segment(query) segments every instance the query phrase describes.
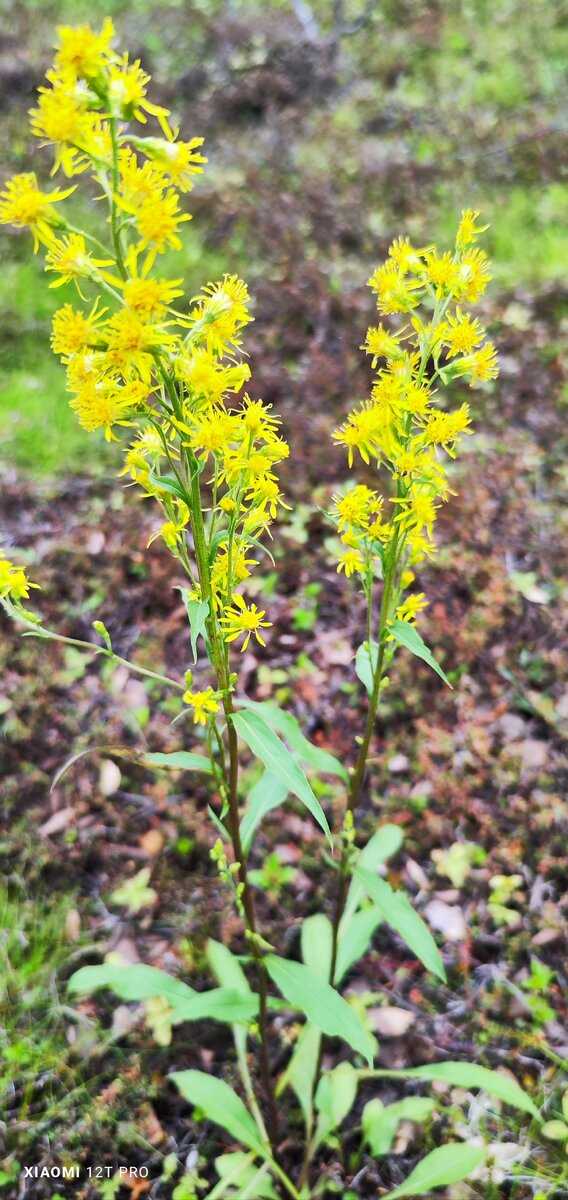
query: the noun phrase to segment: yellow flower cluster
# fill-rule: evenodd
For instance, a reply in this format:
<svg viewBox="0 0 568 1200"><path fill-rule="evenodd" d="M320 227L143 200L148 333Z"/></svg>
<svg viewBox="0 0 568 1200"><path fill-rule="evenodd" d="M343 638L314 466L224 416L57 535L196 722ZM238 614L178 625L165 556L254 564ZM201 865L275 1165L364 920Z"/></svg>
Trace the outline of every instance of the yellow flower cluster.
<svg viewBox="0 0 568 1200"><path fill-rule="evenodd" d="M0 550L0 600L6 600L21 608L21 601L29 599L29 588L39 588L37 584L30 582L23 567L16 565L5 556L4 551Z"/></svg>
<svg viewBox="0 0 568 1200"><path fill-rule="evenodd" d="M109 218L94 235L71 224L60 207L76 186L44 191L33 173L14 176L0 195L0 221L32 232L35 251L43 247L52 288L74 283L81 303L65 303L53 317L52 347L66 367L71 406L86 431L104 430L107 439L117 440L121 426L132 430L123 472L159 504L164 520L156 536L161 536L190 577L192 598L209 604L211 618L225 643L243 637L243 648L268 625L263 611L246 604L238 591L258 561L251 554L284 504L274 468L289 453L277 420L262 401L239 396L250 377L249 365L239 357L244 329L251 319L247 286L234 275L208 285L184 307L182 279L166 277L156 266L161 254L181 247L180 233L190 217L182 205L204 163L201 137L182 142L170 123L170 112L147 99L148 76L139 62L115 51L113 23L107 18L99 31L86 26L59 28L55 59L30 115L32 132L55 150L54 170L71 179L89 171ZM159 126L150 137L143 128L151 116ZM194 706L197 721L214 708Z"/></svg>
<svg viewBox="0 0 568 1200"><path fill-rule="evenodd" d="M334 519L342 540L338 571L361 576L368 597L375 576L393 576L390 616L412 622L426 603L422 594L401 596L414 580L412 567L434 552L433 530L439 506L450 494L444 453L454 458L462 434L471 432L468 403L451 410L439 407L438 387L464 376L471 386L498 376L497 355L478 320L472 318L462 307L477 302L491 277L488 256L474 244L486 227L477 226L478 213L468 209L461 216L453 252L439 253L435 247L415 249L407 239L397 239L390 248L387 260L369 279L381 316L400 315L405 323L396 330L381 323L369 329L363 347L377 371L370 398L352 410L343 425L332 434L335 442L347 449L350 468L356 451L366 463L386 467L393 481L393 494L387 498L363 483L334 498Z"/></svg>

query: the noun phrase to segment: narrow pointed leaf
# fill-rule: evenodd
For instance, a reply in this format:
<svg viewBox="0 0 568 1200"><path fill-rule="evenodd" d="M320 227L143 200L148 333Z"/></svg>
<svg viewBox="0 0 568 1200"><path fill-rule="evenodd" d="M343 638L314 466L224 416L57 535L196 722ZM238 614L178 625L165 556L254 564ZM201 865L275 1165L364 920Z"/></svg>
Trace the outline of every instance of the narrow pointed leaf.
<svg viewBox="0 0 568 1200"><path fill-rule="evenodd" d="M447 1083L451 1086L469 1089L478 1088L522 1111L526 1112L540 1120L539 1112L529 1095L509 1076L479 1065L454 1061L449 1061L441 1063L425 1065L405 1072L405 1077L432 1080L439 1080Z"/></svg>
<svg viewBox="0 0 568 1200"><path fill-rule="evenodd" d="M184 751L179 751L170 753L153 753L144 755L143 762L153 767L162 767L166 769L186 770L212 773L212 767L209 759L204 756Z"/></svg>
<svg viewBox="0 0 568 1200"><path fill-rule="evenodd" d="M314 1082L319 1059L321 1040L321 1031L316 1025L308 1021L301 1032L288 1065L277 1086L277 1093L278 1097L288 1085L294 1092L300 1103L307 1129L311 1128L313 1113L313 1098Z"/></svg>
<svg viewBox="0 0 568 1200"><path fill-rule="evenodd" d="M195 1070L173 1072L169 1077L186 1100L203 1111L207 1119L225 1129L231 1137L258 1154L265 1156L265 1150L259 1132L251 1115L240 1098L227 1083L210 1074Z"/></svg>
<svg viewBox="0 0 568 1200"><path fill-rule="evenodd" d="M233 712L231 719L238 734L273 775L279 779L293 795L300 799L320 826L332 844L330 829L323 810L299 764L258 712Z"/></svg>
<svg viewBox="0 0 568 1200"><path fill-rule="evenodd" d="M160 490L164 490L178 497L186 502L190 502L187 494L179 483L175 478L167 476L161 476L151 470L148 476L150 483Z"/></svg>
<svg viewBox="0 0 568 1200"><path fill-rule="evenodd" d="M361 851L357 859L357 865L373 872L396 854L402 845L403 837L400 827L391 823L387 823L378 828ZM343 923L346 928L349 919L359 906L365 894L365 890L358 878L352 878L345 907Z"/></svg>
<svg viewBox="0 0 568 1200"><path fill-rule="evenodd" d="M421 659L431 667L451 689L452 685L444 672L435 659L415 627L410 623L400 620L396 620L389 627L389 632L399 644L404 646L413 654Z"/></svg>
<svg viewBox="0 0 568 1200"><path fill-rule="evenodd" d="M440 1147L432 1151L421 1160L403 1184L386 1194L381 1200L394 1200L398 1197L429 1196L431 1190L466 1179L485 1160L485 1148L464 1143L455 1143Z"/></svg>
<svg viewBox="0 0 568 1200"><path fill-rule="evenodd" d="M374 1053L374 1040L363 1025L358 1015L339 993L313 971L302 963L285 959L269 954L264 961L271 978L279 990L292 1007L304 1013L321 1031L329 1036L342 1038L358 1052L371 1064Z"/></svg>
<svg viewBox="0 0 568 1200"><path fill-rule="evenodd" d="M350 969L366 951L374 933L383 920L382 913L375 905L355 913L350 920L344 932L340 928L335 976L335 985L339 984Z"/></svg>
<svg viewBox="0 0 568 1200"><path fill-rule="evenodd" d="M199 994L182 981L157 968L144 964L135 964L128 966L102 965L82 967L70 977L67 986L70 993L90 993L103 987L107 987L120 998L127 1001L137 1001L152 997L161 996L173 1005L177 1000L190 1000Z"/></svg>
<svg viewBox="0 0 568 1200"><path fill-rule="evenodd" d="M325 981L329 982L332 955L333 930L330 920L321 912L303 920L301 934L301 944L303 962Z"/></svg>
<svg viewBox="0 0 568 1200"><path fill-rule="evenodd" d="M385 923L399 934L426 967L430 971L444 982L446 978L445 970L433 936L425 923L413 907L407 895L401 890L394 891L387 882L368 870L358 866L354 869L356 877L360 879L369 895L381 912Z"/></svg>
<svg viewBox="0 0 568 1200"><path fill-rule="evenodd" d="M197 662L197 640L199 636L206 637L206 623L209 612L209 602L196 599L189 599L190 594L188 589L180 588L187 612L190 626L190 639L193 658L193 663Z"/></svg>
<svg viewBox="0 0 568 1200"><path fill-rule="evenodd" d="M342 763L328 751L311 743L304 735L296 718L290 713L282 710L270 701L258 702L239 696L237 704L259 714L271 728L283 736L301 760L321 773L336 776L347 782L348 773Z"/></svg>
<svg viewBox="0 0 568 1200"><path fill-rule="evenodd" d="M208 939L206 949L207 958L213 973L221 986L237 991L246 996L252 995L252 991L242 967L236 956L224 944L213 939Z"/></svg>
<svg viewBox="0 0 568 1200"><path fill-rule="evenodd" d="M88 747L70 756L56 772L52 780L51 791L55 788L71 766L86 756L93 754L100 754L114 758L119 758L140 766L161 767L168 769L184 769L212 773L212 768L209 759L204 756L182 751L174 752L170 754L152 753L145 753L122 747L100 745Z"/></svg>
<svg viewBox="0 0 568 1200"><path fill-rule="evenodd" d="M283 781L266 769L262 776L250 791L245 811L241 824L241 838L244 851L248 853L252 844L256 830L263 819L269 812L283 803L288 795L288 789Z"/></svg>
<svg viewBox="0 0 568 1200"><path fill-rule="evenodd" d="M376 669L379 646L375 641L361 643L357 651L355 658L355 669L357 676L363 684L369 696L373 693L373 687L374 673Z"/></svg>

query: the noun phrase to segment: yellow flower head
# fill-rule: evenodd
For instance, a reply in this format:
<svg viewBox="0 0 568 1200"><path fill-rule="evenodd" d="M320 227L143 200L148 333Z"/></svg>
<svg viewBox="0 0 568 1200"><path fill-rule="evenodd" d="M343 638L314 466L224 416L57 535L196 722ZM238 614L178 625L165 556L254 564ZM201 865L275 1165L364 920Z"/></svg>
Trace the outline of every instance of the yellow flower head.
<svg viewBox="0 0 568 1200"><path fill-rule="evenodd" d="M150 274L152 264L150 259L146 259L140 272L138 268L138 257L135 248L131 248L126 260L127 278L118 282L123 294L124 304L142 320L156 321L162 318L175 299L183 295L182 279L168 280L157 278Z"/></svg>
<svg viewBox="0 0 568 1200"><path fill-rule="evenodd" d="M134 139L134 144L158 167L179 190L186 192L191 190L193 186L193 177L203 172L203 166L208 160L197 151L204 143L204 138L194 138L187 142L164 138Z"/></svg>
<svg viewBox="0 0 568 1200"><path fill-rule="evenodd" d="M252 320L248 309L249 296L246 284L236 276L224 276L223 281L208 284L194 300L196 306L190 313L188 322L191 330L191 338L197 345L204 341L209 349L220 355L240 345L239 331Z"/></svg>
<svg viewBox="0 0 568 1200"><path fill-rule="evenodd" d="M143 70L139 61L129 64L128 54L124 54L118 61L109 66L107 86L110 109L114 116L128 121L135 118L142 123L147 121L146 113L156 117L167 136L170 132L167 119L171 114L168 110L147 100L146 90L151 77Z"/></svg>
<svg viewBox="0 0 568 1200"><path fill-rule="evenodd" d="M87 317L82 311L77 311L70 304L66 304L54 314L51 343L54 352L62 355L65 362L73 355L85 350L99 342L103 334L101 326L107 310L98 308L97 299Z"/></svg>
<svg viewBox="0 0 568 1200"><path fill-rule="evenodd" d="M470 387L478 383L496 378L499 372L497 353L495 348L489 341L478 350L456 361L454 368L459 375L470 375Z"/></svg>
<svg viewBox="0 0 568 1200"><path fill-rule="evenodd" d="M371 513L371 502L377 500L377 493L365 485L358 485L351 489L343 496L334 496L333 500L335 504L337 527L340 532L345 529L349 530L353 529L362 530L368 526Z"/></svg>
<svg viewBox="0 0 568 1200"><path fill-rule="evenodd" d="M224 637L227 642L233 642L244 634L244 641L240 651L246 651L253 633L256 639L262 646L266 645L260 630L271 626L271 622L263 620L265 614L264 610L258 610L255 604L247 606L241 594L235 594L233 598L233 606L227 608L220 620L224 628Z"/></svg>
<svg viewBox="0 0 568 1200"><path fill-rule="evenodd" d="M124 307L108 322L106 333L107 344L106 355L109 368L120 373L125 377L129 378L138 373L145 382L150 383L154 361L153 353L155 349L171 347L174 337L166 331L164 327L143 321L137 312Z"/></svg>
<svg viewBox="0 0 568 1200"><path fill-rule="evenodd" d="M71 281L76 281L82 278L88 278L96 280L101 278L100 270L114 263L111 259L100 260L93 257L87 250L85 238L80 234L72 233L59 239L54 238L50 241L48 251L46 255L46 271L53 271L61 277L50 284L50 288L55 288Z"/></svg>
<svg viewBox="0 0 568 1200"><path fill-rule="evenodd" d="M362 573L365 568L364 558L358 549L347 546L344 550L340 552L337 569L338 574L344 571L347 578L351 577L355 573Z"/></svg>
<svg viewBox="0 0 568 1200"><path fill-rule="evenodd" d="M201 724L205 726L210 718L216 714L219 710L219 705L216 698L216 694L211 686L206 689L198 692L186 691L183 696L183 701L193 709L193 714L194 724Z"/></svg>
<svg viewBox="0 0 568 1200"><path fill-rule="evenodd" d="M139 407L147 400L148 391L142 381L136 380L124 385L119 384L116 380L102 378L98 380L87 380L79 389L70 402L70 406L77 414L80 423L89 433L104 427L106 440L111 440L113 436L112 430L115 425L129 425L128 417L134 409Z"/></svg>
<svg viewBox="0 0 568 1200"><path fill-rule="evenodd" d="M428 602L423 593L417 593L407 596L405 599L396 609L396 618L411 623L415 621L418 613L428 606Z"/></svg>
<svg viewBox="0 0 568 1200"><path fill-rule="evenodd" d="M463 210L456 237L456 247L458 251L462 250L467 246L475 242L478 236L489 228L489 225L477 226L475 223L479 215L478 211L468 209Z"/></svg>
<svg viewBox="0 0 568 1200"><path fill-rule="evenodd" d="M5 557L4 552L0 549L0 599L14 600L18 605L22 599L29 599L29 588L38 588L38 585L28 580L24 568L17 566Z"/></svg>
<svg viewBox="0 0 568 1200"><path fill-rule="evenodd" d="M56 69L80 79L93 80L101 73L112 54L111 44L115 29L110 18L106 18L100 32L96 32L87 24L75 27L61 26L57 29L58 39L55 62Z"/></svg>
<svg viewBox="0 0 568 1200"><path fill-rule="evenodd" d="M139 249L149 249L153 254L162 253L169 247L180 250L183 246L178 231L181 224L191 219L190 214L182 214L179 210L179 199L177 193L170 188L164 192L153 191L141 200L138 206L131 208L134 214L136 227L140 236Z"/></svg>
<svg viewBox="0 0 568 1200"><path fill-rule="evenodd" d="M39 188L35 173L23 173L15 176L7 182L4 189L0 194L0 223L13 225L18 228L29 228L34 236L34 252L38 251L40 241L49 245L54 239L53 229L61 226L61 220L51 206L65 199L74 191L74 186L64 191L58 189L48 194Z"/></svg>
<svg viewBox="0 0 568 1200"><path fill-rule="evenodd" d="M464 315L458 309L455 316L448 315L445 323L442 327L441 336L449 358L459 354L469 354L478 346L483 339L485 332L477 319L472 319L468 314Z"/></svg>
<svg viewBox="0 0 568 1200"><path fill-rule="evenodd" d="M367 332L366 342L359 348L364 350L368 355L372 355L372 367L375 368L379 358L383 357L390 358L397 357L401 352L399 348L399 339L396 335L390 334L381 324L377 327L370 327Z"/></svg>
<svg viewBox="0 0 568 1200"><path fill-rule="evenodd" d="M492 277L489 269L490 265L489 260L485 252L478 249L465 250L462 254L459 269L460 280L459 293L459 298L474 304L485 291L487 284Z"/></svg>

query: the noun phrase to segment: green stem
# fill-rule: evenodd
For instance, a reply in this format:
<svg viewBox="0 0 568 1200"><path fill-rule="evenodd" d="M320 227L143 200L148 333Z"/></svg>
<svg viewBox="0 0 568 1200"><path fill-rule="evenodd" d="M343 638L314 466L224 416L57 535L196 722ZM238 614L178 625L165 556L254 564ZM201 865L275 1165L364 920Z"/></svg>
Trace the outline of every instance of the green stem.
<svg viewBox="0 0 568 1200"><path fill-rule="evenodd" d="M28 631L22 636L36 636L43 639L57 641L67 645L75 646L87 650L96 655L102 655L125 667L132 672L153 679L183 692L186 690L185 684L179 682L171 678L138 665L106 648L89 642L64 636L48 630L41 626L36 626L24 620L23 623L28 627ZM23 620L16 615L16 619Z"/></svg>
<svg viewBox="0 0 568 1200"><path fill-rule="evenodd" d="M110 115L109 122L112 146L112 185L109 199L113 242L118 270L123 280L127 278L127 273L124 263L120 232L117 213L116 196L118 192L119 184L118 143L116 128L116 118Z"/></svg>
<svg viewBox="0 0 568 1200"><path fill-rule="evenodd" d="M213 667L216 672L218 686L223 695L223 705L227 721L229 757L229 828L235 861L238 865L238 874L242 889L242 902L252 950L256 965L259 991L259 1021L261 1052L261 1071L267 1106L268 1126L271 1149L275 1153L278 1140L278 1117L271 1075L268 1043L267 977L258 943L254 900L247 873L246 858L241 841L238 784L239 763L237 734L232 721L233 709L224 643L218 628L213 597L208 550L203 518L199 465L192 451L186 447L185 456L190 477L192 526L195 554L202 596L210 604L207 625Z"/></svg>

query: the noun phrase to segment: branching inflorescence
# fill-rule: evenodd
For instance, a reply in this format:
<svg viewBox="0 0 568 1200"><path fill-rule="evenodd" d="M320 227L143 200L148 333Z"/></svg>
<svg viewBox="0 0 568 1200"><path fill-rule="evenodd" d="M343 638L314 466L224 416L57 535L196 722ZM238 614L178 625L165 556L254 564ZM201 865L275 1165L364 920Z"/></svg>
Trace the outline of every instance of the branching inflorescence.
<svg viewBox="0 0 568 1200"><path fill-rule="evenodd" d="M140 64L113 50L114 29L108 19L98 33L87 26L60 29L55 61L31 115L33 133L55 149L54 171L68 179L91 177L100 226L96 235L71 223L63 206L78 184L45 190L32 172L14 176L0 194L0 220L30 231L55 288L73 282L81 303L64 303L53 319L52 345L66 367L71 406L84 429L126 444L122 473L161 509L160 536L187 577L184 591L194 663L198 640L205 648L214 680L196 688L189 669L183 683L118 657L103 622L93 623L102 645L58 637L25 608L31 586L24 569L0 555L0 603L31 632L107 656L180 692L208 754L146 755L147 765L210 773L218 803L209 811L219 836L211 854L221 879L230 888L246 933L241 959L211 940L206 951L219 987L201 994L153 967L105 964L76 971L70 986L82 993L104 985L126 1000L142 1000L160 1019L160 1044L167 1044L174 1024L207 1016L232 1026L244 1101L225 1082L192 1069L172 1076L183 1095L245 1148L228 1156L210 1197L284 1193L297 1200L323 1195L323 1175L311 1191L318 1151L340 1126L355 1100L358 1085L383 1074L371 1068L377 1046L363 1015L340 994L341 983L382 922L398 932L428 969L444 979L444 967L434 939L402 891L394 892L376 871L400 845L400 830L384 824L361 851L354 822L387 664L401 644L442 673L414 626L426 598L413 590L415 566L434 553L433 529L439 507L450 495L446 464L470 424L467 403L452 411L440 406L440 388L461 376L473 384L496 377L496 354L479 323L464 310L481 296L490 277L487 256L476 247L478 213L463 212L453 253L415 248L400 238L370 280L382 318L401 317L403 326L369 328L364 348L378 370L369 399L355 407L332 438L347 450L350 468L358 452L369 473L376 466L389 480L386 492L363 481L337 494L332 515L342 541L338 570L359 580L367 602L366 636L355 663L370 696L366 724L352 771L305 738L293 715L239 695L229 653L236 643L244 651L253 637L263 646L267 614L242 595L279 508L285 506L275 469L289 452L270 407L242 392L251 375L242 353L242 332L250 320L247 286L233 275L205 286L189 305L183 303L183 279L163 276L159 263L167 250L179 251L185 222L184 197L203 168L202 138L180 141L167 110L146 98L149 79ZM337 883L333 920L321 912L302 921L302 962L278 956L260 934L247 861L259 822L291 793L309 810L333 846L327 818L300 763L340 781L348 795L336 871ZM305 1020L285 1069L275 1078L269 1017L269 981ZM433 1152L418 1167L431 1188L464 1177L480 1163L483 1151L460 1142ZM286 1160L276 1098L289 1088L297 1096L304 1124L304 1162L298 1170ZM533 1103L513 1082L472 1065L465 1086L480 1086L534 1115ZM244 804L239 781L239 738L264 765L265 773ZM323 1071L322 1040L327 1034L344 1040L356 1059ZM414 1074L459 1084L464 1078L463 1063L443 1063ZM259 1046L260 1090L246 1050L249 1037ZM255 968L257 992L252 989L242 964ZM155 136L146 136L148 117L158 123ZM415 1195L425 1183L392 1194ZM291 1129L299 1123L297 1109L288 1119Z"/></svg>

